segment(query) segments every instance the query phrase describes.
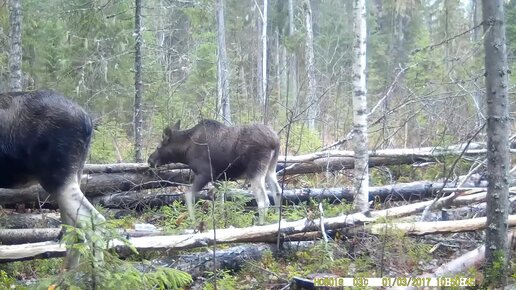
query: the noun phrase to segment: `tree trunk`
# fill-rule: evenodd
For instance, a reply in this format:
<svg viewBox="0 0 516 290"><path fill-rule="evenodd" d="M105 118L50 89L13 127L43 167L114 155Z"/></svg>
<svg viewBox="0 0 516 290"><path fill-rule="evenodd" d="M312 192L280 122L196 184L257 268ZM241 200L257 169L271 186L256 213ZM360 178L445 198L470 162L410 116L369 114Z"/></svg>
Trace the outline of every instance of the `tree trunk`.
<svg viewBox="0 0 516 290"><path fill-rule="evenodd" d="M268 124L268 107L267 78L267 64L268 60L267 47L267 35L268 13L268 0L263 0L262 21L262 33L261 38L262 42L261 73L261 99L264 110L263 116L264 118L264 124Z"/></svg>
<svg viewBox="0 0 516 290"><path fill-rule="evenodd" d="M439 234L476 231L485 229L486 225L486 217L477 218L460 220L439 221L427 222L419 222L397 223L393 222L387 223L376 223L372 225L366 226L366 231L375 234L387 234L385 233L393 234L416 235ZM508 225L511 227L516 227L516 215L509 216Z"/></svg>
<svg viewBox="0 0 516 290"><path fill-rule="evenodd" d="M61 217L59 213L50 212L46 212L41 214L27 214L9 213L8 214L9 210L4 208L2 217L0 221L0 229L23 229L46 228L53 228L58 227L62 224ZM4 244L3 240L0 237L0 244Z"/></svg>
<svg viewBox="0 0 516 290"><path fill-rule="evenodd" d="M281 72L280 70L281 86L281 94L283 99L285 99L285 107L286 105L288 109L288 104L286 101L288 99L286 96L288 88L288 76L287 55L287 50L285 44L281 45L280 64ZM282 36L282 40L284 43L285 39L285 32L283 32ZM280 100L278 100L278 103L280 103Z"/></svg>
<svg viewBox="0 0 516 290"><path fill-rule="evenodd" d="M507 281L508 263L507 219L509 212L509 173L510 165L509 144L509 129L510 121L508 113L508 67L507 60L504 15L504 4L502 0L483 0L483 21L485 35L484 42L485 56L487 115L487 141L489 149L487 153L488 192L487 209L486 250L486 268L485 273L487 285L505 286Z"/></svg>
<svg viewBox="0 0 516 290"><path fill-rule="evenodd" d="M6 229L0 228L0 244L5 245L11 245L27 243L34 243L58 240L61 232L63 228L58 227L54 228L40 228ZM132 237L155 236L164 234L163 232L155 230L156 231L151 231L128 229L123 229L118 231L122 235Z"/></svg>
<svg viewBox="0 0 516 290"><path fill-rule="evenodd" d="M297 67L297 49L298 48L294 47L291 52L289 60L288 73L290 77L289 80L290 80L288 92L287 93L292 101L293 107L292 109L296 115L299 109L298 96L298 90ZM292 39L296 32L294 18L295 14L294 7L294 0L288 0L289 31L289 35ZM287 102L287 108L291 108Z"/></svg>
<svg viewBox="0 0 516 290"><path fill-rule="evenodd" d="M275 33L275 50L276 54L275 59L276 77L275 75L276 81L277 98L276 102L281 104L282 92L282 77L281 79L282 73L281 75L282 68L280 64L281 54L281 49L279 44L279 40L280 34L279 35L279 30L276 26ZM272 124L274 128L276 124Z"/></svg>
<svg viewBox="0 0 516 290"><path fill-rule="evenodd" d="M142 74L142 47L143 41L141 29L142 22L141 7L141 0L135 0L135 61L134 65L135 73L135 87L134 110L134 138L135 162L143 162L143 130L142 93L143 89Z"/></svg>
<svg viewBox="0 0 516 290"><path fill-rule="evenodd" d="M216 7L217 35L218 44L217 42L218 52L217 64L218 78L217 77L218 85L218 108L219 114L223 119L225 124L230 125L232 124L231 118L229 86L229 75L228 62L226 50L225 31L224 2L224 0L217 0Z"/></svg>
<svg viewBox="0 0 516 290"><path fill-rule="evenodd" d="M10 91L21 91L23 87L22 74L22 32L21 28L22 22L21 0L9 0L8 4L9 6L9 23L10 21L9 30L10 41L9 62L9 87Z"/></svg>
<svg viewBox="0 0 516 290"><path fill-rule="evenodd" d="M308 220L304 219L290 222L282 222L280 227L276 224L272 224L261 226L255 226L244 228L238 228L216 229L216 239L212 230L206 232L194 234L185 234L169 236L160 236L131 238L130 241L135 248L140 252L145 252L145 250L155 251L171 249L174 250L180 250L198 247L203 247L212 245L216 242L217 244L234 243L259 242L276 242L279 230L282 235L284 241L288 241L293 235L296 240L306 240L305 236L296 234L316 231L320 231L321 221L326 229L329 230L351 226L363 225L366 222L372 222L374 219L366 217L360 213L349 215L343 215L331 218ZM0 263L11 261L64 255L66 250L65 245L57 242L42 242L40 243L0 246ZM127 249L127 247L121 240L115 240L110 243L110 248Z"/></svg>
<svg viewBox="0 0 516 290"><path fill-rule="evenodd" d="M479 22L482 18L481 11L483 10L479 7L480 1L481 0L471 0L472 12L471 10L472 16L472 27L476 27L475 26L480 24ZM479 41L480 28L475 28L473 32L473 42L475 42Z"/></svg>
<svg viewBox="0 0 516 290"><path fill-rule="evenodd" d="M277 253L278 250L275 244L245 244L236 246L217 250L215 260L213 250L207 250L189 254L184 254L176 256L161 258L152 262L153 265L159 265L184 271L188 273L194 278L204 276L209 276L214 270L239 271L251 261L259 261L265 252ZM303 242L296 242L294 243L285 243L287 247L290 246L293 251L294 247L303 249L308 247L311 243ZM202 283L202 279L196 280ZM223 287L219 286L219 289L224 289ZM197 289L193 287L190 289Z"/></svg>
<svg viewBox="0 0 516 290"><path fill-rule="evenodd" d="M88 175L88 178L82 178L81 183L81 189L88 197L92 197L114 192L123 191L139 190L175 186L182 184L189 183L191 179L189 174L190 170L166 170L166 171L142 173L123 173L101 174ZM26 188L14 189L0 189L0 204L12 204L22 202L28 203L41 201L49 202L49 194L39 185Z"/></svg>
<svg viewBox="0 0 516 290"><path fill-rule="evenodd" d="M93 198L91 203L98 203L106 208L135 209L139 210L146 209L150 207L154 208L172 204L175 201L183 201L183 195L178 192L171 193L168 189L163 191L147 192L135 191L115 193L110 195L105 195ZM471 190L471 188L460 188L462 189L451 188L452 184L447 184L445 188L443 183L439 182L419 181L421 182L406 183L374 187L370 187L369 197L371 201L375 201L382 202L386 200L392 201L401 200L406 201L419 200L433 197L433 195L442 190L447 191L464 191ZM353 188L341 187L343 188L317 188L285 189L283 192L283 202L287 204L298 204L305 202L325 200L331 204L343 201L353 201ZM230 190L224 193L225 200L234 200L238 201L243 196L254 197L250 191L238 190ZM201 191L196 196L196 200L212 200L213 196L205 191ZM253 198L245 205L252 206L257 206ZM268 191L269 201L274 202L273 195Z"/></svg>
<svg viewBox="0 0 516 290"><path fill-rule="evenodd" d="M316 88L317 84L316 80L315 69L313 31L311 0L306 0L305 5L306 27L306 46L305 50L306 58L306 65L308 80L307 104L308 108L308 128L311 130L315 130L315 121L317 116L318 108L318 103L316 93Z"/></svg>
<svg viewBox="0 0 516 290"><path fill-rule="evenodd" d="M353 147L355 154L354 164L355 162L354 179L355 194L354 205L355 209L359 211L366 211L369 209L368 202L368 189L369 185L368 162L369 157L368 152L367 119L366 78L365 72L366 68L366 11L365 0L354 0L354 43L353 47L354 51L353 70L353 118L354 122L353 135Z"/></svg>

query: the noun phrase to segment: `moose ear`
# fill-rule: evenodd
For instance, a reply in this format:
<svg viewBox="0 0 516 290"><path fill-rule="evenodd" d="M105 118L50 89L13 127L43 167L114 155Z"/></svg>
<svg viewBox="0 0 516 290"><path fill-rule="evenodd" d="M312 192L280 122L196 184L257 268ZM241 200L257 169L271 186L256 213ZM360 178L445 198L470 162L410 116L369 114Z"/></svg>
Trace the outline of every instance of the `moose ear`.
<svg viewBox="0 0 516 290"><path fill-rule="evenodd" d="M180 130L180 125L181 121L179 119L173 127L171 128L175 130Z"/></svg>
<svg viewBox="0 0 516 290"><path fill-rule="evenodd" d="M169 136L167 137L171 136L172 132L172 130L170 126L169 126L165 128L163 133L164 135L165 136Z"/></svg>

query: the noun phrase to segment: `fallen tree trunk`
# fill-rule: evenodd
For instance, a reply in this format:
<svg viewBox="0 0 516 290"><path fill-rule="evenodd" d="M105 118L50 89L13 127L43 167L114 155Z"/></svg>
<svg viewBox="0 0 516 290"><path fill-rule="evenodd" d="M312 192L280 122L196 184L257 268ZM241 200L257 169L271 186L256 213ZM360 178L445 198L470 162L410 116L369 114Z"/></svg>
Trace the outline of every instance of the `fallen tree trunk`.
<svg viewBox="0 0 516 290"><path fill-rule="evenodd" d="M486 225L486 217L469 219L457 221L459 220L427 222L399 223L389 223L375 224L365 227L374 235L383 234L394 231L398 233L402 233L406 235L415 235L438 234L475 231L484 229ZM510 215L507 222L509 227L516 227L516 215Z"/></svg>
<svg viewBox="0 0 516 290"><path fill-rule="evenodd" d="M221 269L235 271L239 271L245 263L247 261L259 261L266 250L275 252L275 245L267 244L254 244L252 245L242 245L224 249L218 249L215 254L215 262L214 259L214 253L211 251L206 251L192 254L182 255L168 259L160 259L153 262L154 265L172 268L184 271L188 273L193 277L199 277L204 275L208 272L213 272L217 269Z"/></svg>
<svg viewBox="0 0 516 290"><path fill-rule="evenodd" d="M60 214L58 213L31 214L25 214L13 213L0 217L0 229L11 229L42 228L49 228L58 227L61 225Z"/></svg>
<svg viewBox="0 0 516 290"><path fill-rule="evenodd" d="M62 230L59 226L58 228L45 228L23 229L0 229L0 245L8 245L27 244L51 241L57 241ZM158 230L154 231L128 229L124 229L119 231L122 236L132 237L165 236L164 232ZM320 232L305 232L303 233L295 234L285 237L285 240L294 241L314 241L322 236ZM275 242L272 238L266 242Z"/></svg>
<svg viewBox="0 0 516 290"><path fill-rule="evenodd" d="M116 193L93 198L93 203L98 203L107 208L121 208L140 209L148 207L159 207L164 205L171 204L175 201L183 201L183 193L153 192L147 192L137 191L129 192ZM439 182L422 181L420 182L402 183L393 185L369 187L369 200L385 201L386 200L400 200L409 201L432 197L437 192L443 188L444 184ZM284 190L283 195L284 204L297 204L311 200L325 200L331 203L353 200L353 188L349 187L344 187L340 188L308 188ZM236 196L240 196L245 195L250 197L254 197L251 192L242 190L232 190L224 194L227 200L234 200ZM197 200L212 200L205 190L196 196ZM466 188L456 189L445 187L446 190L466 191L472 188ZM269 199L272 205L274 202L273 197L269 192ZM254 198L248 205L256 205Z"/></svg>
<svg viewBox="0 0 516 290"><path fill-rule="evenodd" d="M276 224L244 228L216 229L216 244L231 243L260 242L274 242L277 237L278 230L280 230L283 241L293 235L306 232L318 231L320 222L319 220L315 220L311 221L305 219L292 222L282 222L280 227ZM187 234L171 236L140 237L128 239L139 252L173 249L178 250L211 245L215 242L213 230L208 232L196 234ZM0 246L0 262L6 262L18 260L55 257L64 255L66 250L64 245L54 242L43 242L28 244ZM367 221L373 221L360 213L356 214L324 219L325 227L328 230L356 224L362 224ZM117 248L118 251L129 251L122 241L114 240L110 246Z"/></svg>
<svg viewBox="0 0 516 290"><path fill-rule="evenodd" d="M217 249L215 253L215 261L212 249L192 254L185 254L163 258L152 261L151 265L161 266L178 269L189 273L194 278L204 276L208 273L223 269L233 271L239 271L245 265L252 261L259 261L265 251L271 251L274 255L278 254L277 244L261 244L247 244L235 246L224 249ZM282 244L281 250L283 255L286 252L296 252L313 246L313 242L287 242ZM144 266L143 272L150 267Z"/></svg>
<svg viewBox="0 0 516 290"><path fill-rule="evenodd" d="M89 175L87 180L82 185L85 195L93 201L110 208L136 208L148 206L161 206L171 203L176 200L182 200L180 193L160 192L151 192L135 191L150 188L159 188L176 185L172 180L176 180L176 171L164 171L153 177L140 173L122 173ZM374 187L370 187L370 200L378 200L383 201L387 199L398 200L412 200L430 197L444 186L441 182L421 181L419 182L403 183L391 185ZM312 188L284 190L284 199L286 203L295 204L313 199L318 200L324 199L333 202L342 200L353 201L352 187L343 187L341 188ZM8 205L22 202L27 203L38 202L38 198L49 203L56 204L39 185L23 189L0 189L0 204ZM233 190L225 194L230 199L236 195L246 194L252 197L251 192L240 190ZM197 199L211 199L205 191L198 194ZM187 181L189 175L183 170L180 176L183 182ZM274 198L269 196L272 203Z"/></svg>
<svg viewBox="0 0 516 290"><path fill-rule="evenodd" d="M190 170L181 170L149 171L145 173L121 173L97 174L87 175L87 177L82 179L81 188L87 197L91 197L98 196L107 193L155 188L159 188L189 183L191 178ZM0 189L0 204L30 203L31 202L46 201L53 202L53 200L45 190L39 185L35 185L27 188L19 189Z"/></svg>
<svg viewBox="0 0 516 290"><path fill-rule="evenodd" d="M370 151L369 154L370 158L375 159L377 163L388 163L390 159L399 159L409 163L420 161L431 161L438 157L453 155L460 155L467 144L460 144L447 147L429 147L415 148L389 149ZM354 155L354 151L332 150L317 152L302 155L292 156L279 156L278 163L287 166L296 163L311 163L319 159L323 159L323 162L319 162L321 165L325 161L338 160L348 160L349 158L353 159ZM110 173L133 172L144 172L150 169L147 163L118 163L116 164L86 164L84 168L84 173ZM485 145L478 143L471 143L463 154L470 156L481 155L486 153ZM184 169L188 166L181 164L169 164L160 168L168 170L179 169Z"/></svg>
<svg viewBox="0 0 516 290"><path fill-rule="evenodd" d="M463 255L452 260L447 263L442 265L436 269L433 273L427 273L417 277L453 277L459 274L467 273L470 269L474 268L478 269L482 266L485 260L485 246L483 245L468 252ZM514 246L513 242L516 235L516 229L512 229L507 232L507 237L511 244L511 246ZM418 287L391 287L390 289L402 289L406 290L419 289ZM481 285L474 285L478 287ZM512 288L505 288L508 289L514 289ZM466 276L465 278L471 278Z"/></svg>
<svg viewBox="0 0 516 290"><path fill-rule="evenodd" d="M84 173L90 174L107 173L140 173L155 170L149 167L148 163L116 163L112 164L85 164L84 169ZM187 165L177 163L171 164L160 166L160 170L189 169Z"/></svg>
<svg viewBox="0 0 516 290"><path fill-rule="evenodd" d="M22 229L0 229L0 245L11 245L29 243L35 243L49 241L57 241L62 230L62 228L44 228ZM130 229L125 229L119 231L121 235L131 237L135 237L154 236L163 235L164 233L160 231L146 231Z"/></svg>

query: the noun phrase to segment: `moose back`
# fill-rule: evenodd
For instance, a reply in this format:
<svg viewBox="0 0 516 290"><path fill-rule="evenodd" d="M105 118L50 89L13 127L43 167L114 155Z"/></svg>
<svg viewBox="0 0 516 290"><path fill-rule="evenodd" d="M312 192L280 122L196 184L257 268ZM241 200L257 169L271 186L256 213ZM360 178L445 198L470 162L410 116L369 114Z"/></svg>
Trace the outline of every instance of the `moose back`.
<svg viewBox="0 0 516 290"><path fill-rule="evenodd" d="M193 207L195 196L208 182L219 180L230 180L245 177L251 182L251 190L255 196L258 205L259 219L260 224L264 223L269 201L265 189L265 184L267 184L274 197L276 206L280 204L280 188L276 175L276 166L279 154L280 141L276 133L268 126L257 124L230 127L213 120L203 120L191 129L180 130L180 120L175 125L164 128L163 139L155 151L150 155L148 162L151 167L155 167L169 163L182 163L188 165L194 173L194 180L191 190L186 193L186 201L191 219L195 220Z"/></svg>

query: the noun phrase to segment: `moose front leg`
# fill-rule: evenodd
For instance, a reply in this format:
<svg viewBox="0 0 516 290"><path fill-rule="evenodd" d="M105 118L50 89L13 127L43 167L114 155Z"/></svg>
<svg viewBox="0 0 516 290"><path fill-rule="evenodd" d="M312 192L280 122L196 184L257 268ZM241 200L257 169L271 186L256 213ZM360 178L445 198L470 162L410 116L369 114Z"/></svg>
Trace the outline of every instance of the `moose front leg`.
<svg viewBox="0 0 516 290"><path fill-rule="evenodd" d="M195 175L191 190L187 192L186 191L185 198L189 214L191 220L195 223L196 219L195 218L195 213L194 209L195 201L196 194L207 184L212 180L209 176L201 174L197 174L199 175Z"/></svg>

